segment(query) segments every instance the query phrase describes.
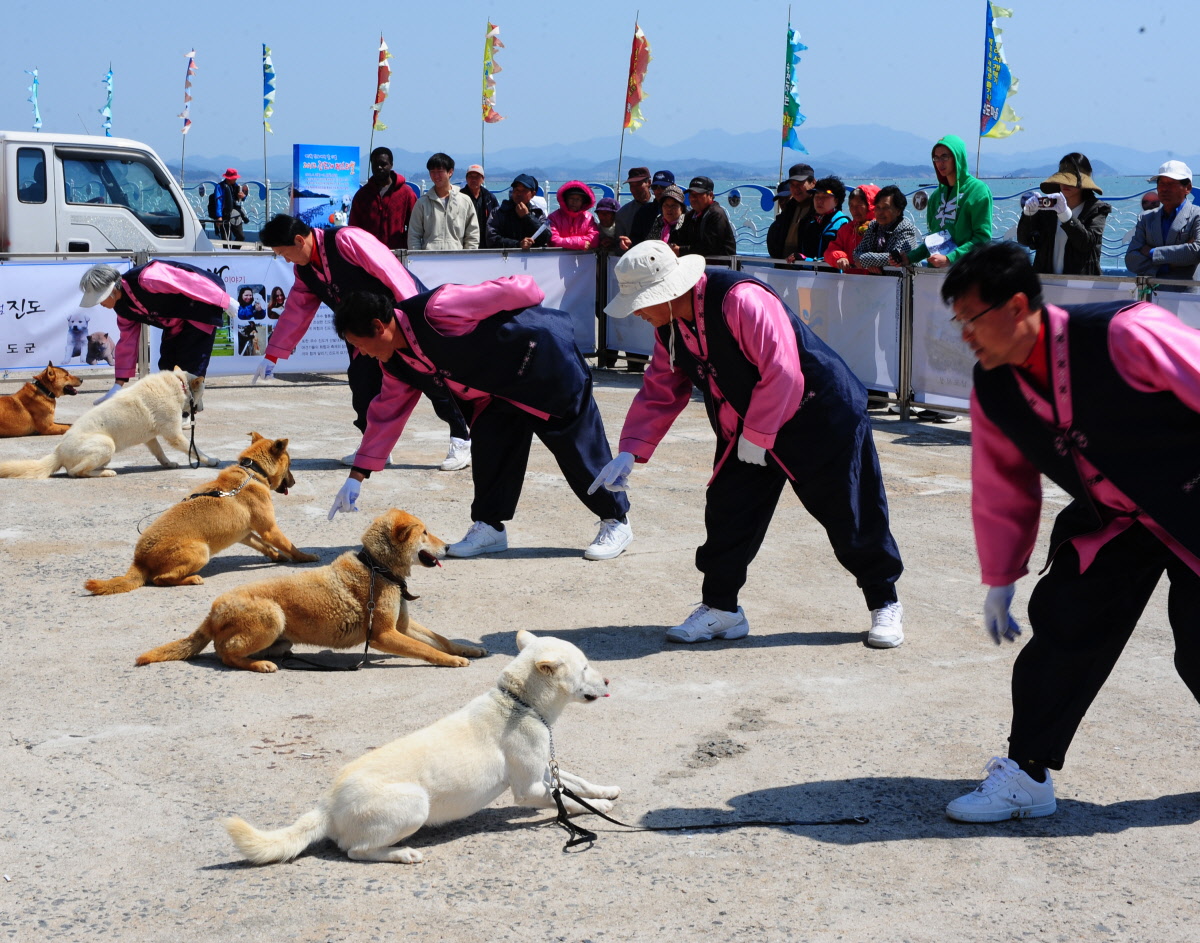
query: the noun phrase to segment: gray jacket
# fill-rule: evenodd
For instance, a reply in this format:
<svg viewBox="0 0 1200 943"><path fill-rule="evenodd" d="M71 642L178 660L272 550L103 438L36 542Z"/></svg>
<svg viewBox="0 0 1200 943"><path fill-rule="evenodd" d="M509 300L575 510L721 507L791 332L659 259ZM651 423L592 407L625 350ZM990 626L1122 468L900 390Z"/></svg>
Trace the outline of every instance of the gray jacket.
<svg viewBox="0 0 1200 943"><path fill-rule="evenodd" d="M1125 257L1126 268L1133 274L1178 279L1193 279L1200 260L1200 207L1189 201L1181 205L1164 241L1162 234L1162 207L1143 213L1139 218ZM1141 250L1144 246L1150 248L1150 255L1144 255ZM1158 270L1164 265L1169 267L1164 273ZM1181 287L1174 290L1186 290Z"/></svg>

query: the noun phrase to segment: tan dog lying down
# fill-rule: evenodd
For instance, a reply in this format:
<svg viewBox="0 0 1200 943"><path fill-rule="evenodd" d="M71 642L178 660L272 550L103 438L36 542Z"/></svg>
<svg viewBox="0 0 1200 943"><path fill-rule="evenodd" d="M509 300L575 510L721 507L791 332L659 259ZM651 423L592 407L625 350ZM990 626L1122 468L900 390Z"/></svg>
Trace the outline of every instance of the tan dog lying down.
<svg viewBox="0 0 1200 943"><path fill-rule="evenodd" d="M238 464L224 469L215 480L193 490L186 499L168 509L147 528L136 544L133 562L125 576L107 580L88 579L84 587L93 594L107 595L131 591L149 582L157 586L198 585L204 581L197 573L208 563L212 555L236 543L245 544L276 562L286 558L294 562L315 562L320 557L301 551L278 529L270 492L285 494L296 483L291 473L287 439L271 440L251 431L252 443L240 454Z"/></svg>
<svg viewBox="0 0 1200 943"><path fill-rule="evenodd" d="M418 598L407 593L406 582L414 565L436 567L445 553L446 542L428 532L421 520L403 510L393 509L375 520L362 535L363 548L376 565L375 574L354 550L343 554L330 565L245 585L217 597L207 618L191 636L144 653L135 660L137 665L191 658L205 649L210 641L226 666L271 673L278 669L272 661L247 657L270 647L277 640L342 649L362 645L366 638L366 617L373 584L375 605L370 646L378 651L421 659L437 666L463 667L469 664L466 658L486 656L486 650L449 641L409 618L408 600Z"/></svg>
<svg viewBox="0 0 1200 943"><path fill-rule="evenodd" d="M57 399L64 395L74 395L82 380L65 369L53 366L53 362L13 394L0 396L0 437L15 437L37 435L61 435L69 429L71 425L55 422Z"/></svg>
<svg viewBox="0 0 1200 943"><path fill-rule="evenodd" d="M510 788L516 803L537 808L553 808L548 762L551 758L549 729L567 704L607 697L607 680L591 667L578 647L556 638L538 638L523 630L516 635L520 653L502 672L498 685L438 722L368 753L343 768L324 797L291 827L268 832L259 831L238 817L225 821L226 829L243 855L256 865L291 860L318 839L331 838L351 859L413 863L423 860L420 850L391 847L426 825L435 825L472 815ZM597 786L560 770L562 783L604 813L621 792L618 786ZM579 813L586 810L563 796L568 812Z"/></svg>

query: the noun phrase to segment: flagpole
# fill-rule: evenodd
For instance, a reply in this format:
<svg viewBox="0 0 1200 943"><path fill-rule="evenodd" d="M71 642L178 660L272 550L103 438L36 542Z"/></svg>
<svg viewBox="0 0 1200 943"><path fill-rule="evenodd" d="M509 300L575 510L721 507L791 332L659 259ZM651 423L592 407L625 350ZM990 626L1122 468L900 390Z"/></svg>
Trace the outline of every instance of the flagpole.
<svg viewBox="0 0 1200 943"><path fill-rule="evenodd" d="M181 191L184 189L186 145L187 135L183 133L182 138L181 155L180 178L179 183Z"/></svg>
<svg viewBox="0 0 1200 943"><path fill-rule="evenodd" d="M626 129L626 115L623 107L622 129L619 150L618 165L615 186L615 190L619 203L623 158L623 148ZM635 28L634 37L636 43L636 35L639 27L640 13L640 9L635 12ZM626 95L626 103L627 105L629 91L627 76Z"/></svg>
<svg viewBox="0 0 1200 943"><path fill-rule="evenodd" d="M265 191L264 202L264 214L263 219L264 225L270 218L270 187L267 152L267 123L264 119L263 126L263 146L264 180Z"/></svg>
<svg viewBox="0 0 1200 943"><path fill-rule="evenodd" d="M791 26L790 25L791 6L789 3L788 12L787 32L785 34L785 77L784 88L786 97L789 91L787 79L789 64L790 47L789 39ZM779 168L779 177L782 181L782 173L784 161L785 144L781 136L781 142Z"/></svg>

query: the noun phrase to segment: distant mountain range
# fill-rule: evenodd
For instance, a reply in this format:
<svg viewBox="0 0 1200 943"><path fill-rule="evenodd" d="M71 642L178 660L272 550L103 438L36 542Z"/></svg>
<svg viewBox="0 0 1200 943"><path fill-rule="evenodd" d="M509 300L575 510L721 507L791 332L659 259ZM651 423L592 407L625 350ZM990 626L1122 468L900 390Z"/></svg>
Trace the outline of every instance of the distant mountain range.
<svg viewBox="0 0 1200 943"><path fill-rule="evenodd" d="M783 168L802 161L813 166L818 174L837 173L855 181L933 177L928 157L934 142L910 133L875 125L840 125L806 130L801 136L810 153L785 152ZM779 172L779 132L773 131L733 134L720 130L706 130L671 145L656 145L640 134L626 135L622 171L641 164L654 170L668 168L685 181L698 173L720 180L775 181ZM1141 151L1126 146L1092 142L1069 142L1059 147L1017 152L1020 137L982 142L982 177L1040 177L1056 172L1058 160L1069 151L1078 150L1089 156L1096 176L1150 175L1167 159L1179 159L1200 167L1200 155L1181 155L1165 151ZM487 155L487 169L494 189L500 189L517 173L531 173L542 180L561 181L573 178L611 182L617 175L617 139L611 136L574 143L500 149ZM186 167L188 181L217 180L228 166L237 168L246 180L262 179L262 157L217 155L189 157ZM397 171L419 182L424 179L427 154L393 149ZM289 154L270 156L267 165L272 181L290 181L293 162ZM479 157L477 153L455 155L459 163L456 178ZM168 163L169 169L178 176L179 163ZM362 165L367 172L367 153L362 154ZM969 150L976 141L967 139ZM969 154L973 169L975 154Z"/></svg>

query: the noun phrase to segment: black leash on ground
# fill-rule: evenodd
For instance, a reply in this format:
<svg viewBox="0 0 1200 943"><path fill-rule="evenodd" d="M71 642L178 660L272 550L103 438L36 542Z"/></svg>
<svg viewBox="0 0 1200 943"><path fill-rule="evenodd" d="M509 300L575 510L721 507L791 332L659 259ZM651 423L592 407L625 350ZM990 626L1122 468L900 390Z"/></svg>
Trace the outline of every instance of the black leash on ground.
<svg viewBox="0 0 1200 943"><path fill-rule="evenodd" d="M739 820L715 823L701 823L667 826L634 826L620 821L597 809L565 785L556 758L552 727L538 710L501 684L500 691L539 720L548 729L550 753L548 766L552 795L558 811L555 824L563 828L571 836L562 848L564 853L574 846L587 844L589 848L598 838L598 834L572 821L563 802L563 795L577 803L590 813L596 815L610 823L632 831L649 831L654 832L715 830L728 828L865 825L871 820L865 816L820 820Z"/></svg>
<svg viewBox="0 0 1200 943"><path fill-rule="evenodd" d="M193 469L198 469L201 464L200 454L198 449L195 444L195 418L197 414L195 401L190 389L185 382L185 388L187 389L189 402L187 415L190 422L190 438L188 454L189 467ZM193 456L195 456L194 461L193 465Z"/></svg>
<svg viewBox="0 0 1200 943"><path fill-rule="evenodd" d="M598 834L571 821L561 797L566 796L587 810L610 823L632 831L664 832L669 831L693 831L756 827L773 827L866 825L870 820L865 815L837 819L815 820L739 820L715 823L698 823L668 826L634 826L620 821L598 810L586 800L577 795L560 781L551 792L559 812L554 823L567 831L570 837L563 847L564 853L574 846L586 843L590 847L598 838ZM556 766L552 766L552 775L557 772Z"/></svg>
<svg viewBox="0 0 1200 943"><path fill-rule="evenodd" d="M399 587L403 598L410 601L420 597L409 593L405 579L397 576L373 558L365 547L356 554L358 559L368 569L370 579L368 600L364 616L365 628L364 648L360 660L355 664L347 666L336 666L313 661L299 655L291 654L285 656L277 661L278 668L288 670L313 671L357 671L368 664L368 652L372 636L374 611L376 607L374 586L376 576ZM286 664L288 660L299 664Z"/></svg>

